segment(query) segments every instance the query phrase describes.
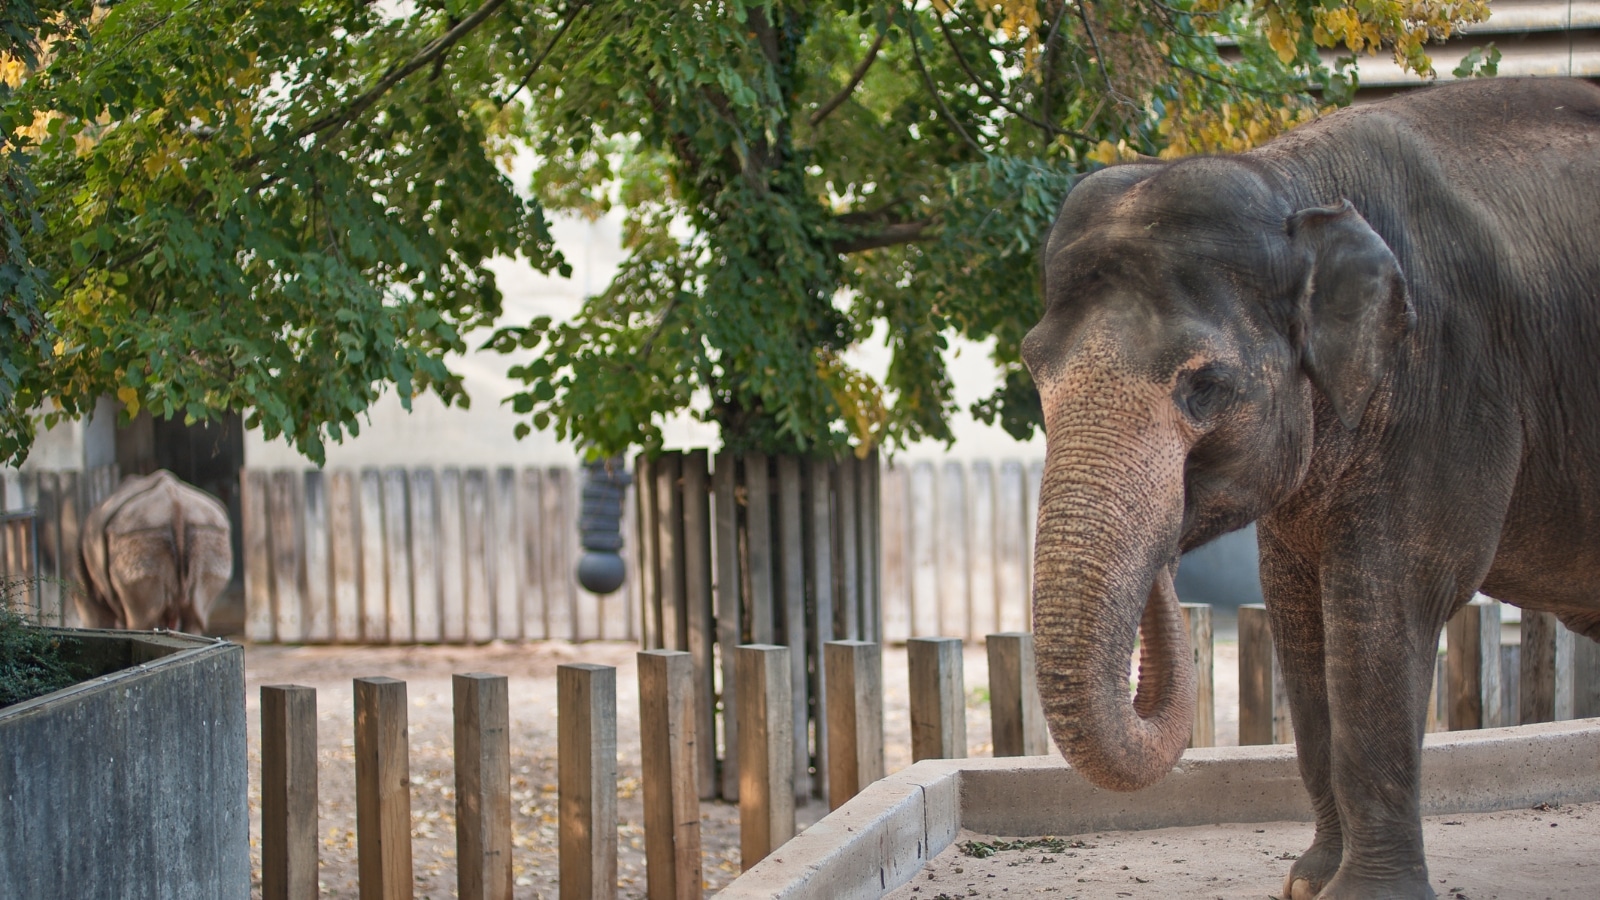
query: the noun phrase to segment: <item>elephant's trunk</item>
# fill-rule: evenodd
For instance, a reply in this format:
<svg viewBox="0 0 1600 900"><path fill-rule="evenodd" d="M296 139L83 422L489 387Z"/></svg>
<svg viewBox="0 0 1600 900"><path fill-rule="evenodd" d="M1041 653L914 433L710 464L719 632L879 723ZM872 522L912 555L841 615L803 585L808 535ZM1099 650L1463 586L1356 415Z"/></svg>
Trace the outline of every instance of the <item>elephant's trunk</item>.
<svg viewBox="0 0 1600 900"><path fill-rule="evenodd" d="M1072 766L1097 785L1120 791L1141 789L1161 779L1182 755L1192 730L1196 687L1193 661L1172 581L1183 509L1183 467L1186 448L1173 423L1161 415L1075 402L1072 409L1048 409L1050 447L1041 493L1034 586L1034 616L1039 684L1050 732ZM1127 677L1136 634L1142 635L1138 693L1131 698Z"/></svg>

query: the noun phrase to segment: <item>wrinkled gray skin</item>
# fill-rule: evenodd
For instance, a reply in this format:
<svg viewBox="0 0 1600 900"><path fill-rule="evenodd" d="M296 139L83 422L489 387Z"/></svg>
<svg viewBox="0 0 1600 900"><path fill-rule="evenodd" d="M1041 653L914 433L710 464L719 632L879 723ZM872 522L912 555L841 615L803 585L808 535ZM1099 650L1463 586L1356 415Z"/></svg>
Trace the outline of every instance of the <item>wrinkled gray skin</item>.
<svg viewBox="0 0 1600 900"><path fill-rule="evenodd" d="M232 567L229 520L224 506L210 495L181 481L169 471L159 470L147 476L128 478L89 515L82 530L80 547L88 583L86 592L79 595L77 605L84 627L146 630L158 627L203 634L210 607L228 583Z"/></svg>
<svg viewBox="0 0 1600 900"><path fill-rule="evenodd" d="M1119 166L1086 177L1067 197L1043 253L1047 311L1021 347L1042 396L1049 448L1039 513L1034 604L1040 686L1052 735L1074 766L1098 785L1127 791L1156 783L1182 754L1193 714L1194 675L1170 578L1180 552L1258 519L1263 587L1291 705L1301 770L1317 815L1315 842L1293 865L1284 889L1293 898L1430 898L1419 818L1419 757L1435 649L1445 620L1478 590L1529 609L1553 611L1574 631L1600 638L1600 88L1578 81L1505 79L1435 88L1331 115L1242 156ZM1140 693L1129 703L1126 673L1138 626L1143 628Z"/></svg>

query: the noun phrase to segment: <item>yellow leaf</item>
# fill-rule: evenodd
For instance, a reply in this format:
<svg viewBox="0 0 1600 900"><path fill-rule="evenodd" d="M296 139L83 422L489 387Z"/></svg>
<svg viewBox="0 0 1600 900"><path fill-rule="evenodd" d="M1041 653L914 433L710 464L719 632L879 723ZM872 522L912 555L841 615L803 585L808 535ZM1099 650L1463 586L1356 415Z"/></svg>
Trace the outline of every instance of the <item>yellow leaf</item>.
<svg viewBox="0 0 1600 900"><path fill-rule="evenodd" d="M118 388L116 396L123 402L130 416L137 416L140 406L138 393L134 388L127 386Z"/></svg>

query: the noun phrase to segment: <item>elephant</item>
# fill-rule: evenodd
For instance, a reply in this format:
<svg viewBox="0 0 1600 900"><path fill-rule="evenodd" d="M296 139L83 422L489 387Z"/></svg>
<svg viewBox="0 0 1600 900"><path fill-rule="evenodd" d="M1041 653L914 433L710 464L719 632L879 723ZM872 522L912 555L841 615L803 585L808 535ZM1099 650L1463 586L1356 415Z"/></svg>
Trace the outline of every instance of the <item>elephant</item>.
<svg viewBox="0 0 1600 900"><path fill-rule="evenodd" d="M233 563L228 512L220 501L162 469L148 475L128 478L89 514L81 531L80 548L87 585L76 601L81 620L88 627L145 630L158 627L203 634L210 608L230 579Z"/></svg>
<svg viewBox="0 0 1600 900"><path fill-rule="evenodd" d="M1419 761L1439 637L1448 618L1479 591L1525 609L1551 612L1576 633L1600 640L1600 86L1566 79L1483 79L1432 87L1328 114L1239 155L1129 162L1092 172L1072 186L1041 247L1045 312L1018 347L1041 399L1047 450L1038 514L1033 601L1039 685L1051 734L1074 770L1105 789L1138 790L1161 780L1184 752L1194 713L1195 677L1172 578L1180 553L1256 522L1264 600L1289 698L1299 767L1315 818L1315 838L1284 881L1285 898L1431 898L1420 821ZM1141 680L1131 693L1127 673L1137 640Z"/></svg>

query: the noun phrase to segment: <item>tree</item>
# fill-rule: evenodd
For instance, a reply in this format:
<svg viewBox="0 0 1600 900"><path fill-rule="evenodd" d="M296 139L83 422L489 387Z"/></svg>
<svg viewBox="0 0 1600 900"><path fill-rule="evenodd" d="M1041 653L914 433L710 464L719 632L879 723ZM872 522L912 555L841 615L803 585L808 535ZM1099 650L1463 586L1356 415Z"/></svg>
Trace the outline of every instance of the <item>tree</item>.
<svg viewBox="0 0 1600 900"><path fill-rule="evenodd" d="M659 445L662 418L686 410L718 424L731 449L830 450L948 435L953 401L941 354L950 333L993 342L1004 382L976 411L1023 435L1037 422L1037 402L1014 347L1038 312L1034 246L1074 175L1125 156L1238 149L1348 97L1349 77L1316 57L1317 46L1391 47L1419 68L1418 41L1482 10L1439 0L1414 3L1181 0L812 3L559 0L416 0L410 3L129 0L110 6L44 0L6 6L0 207L4 220L0 455L19 459L32 437L28 411L49 401L47 418L80 414L103 393L169 417L249 409L248 424L287 438L319 462L324 441L356 433L361 413L389 385L405 400L426 389L463 406L467 401L445 359L502 312L488 259L513 254L548 272L565 266L546 231L545 209L591 214L622 205L629 258L616 280L568 324L541 320L496 332L493 347L535 349L514 408L601 454ZM882 385L847 364L846 350L876 331L887 334L894 360ZM537 155L532 200L519 195L506 174L519 146ZM1240 60L1222 61L1217 35L1237 46Z"/></svg>

